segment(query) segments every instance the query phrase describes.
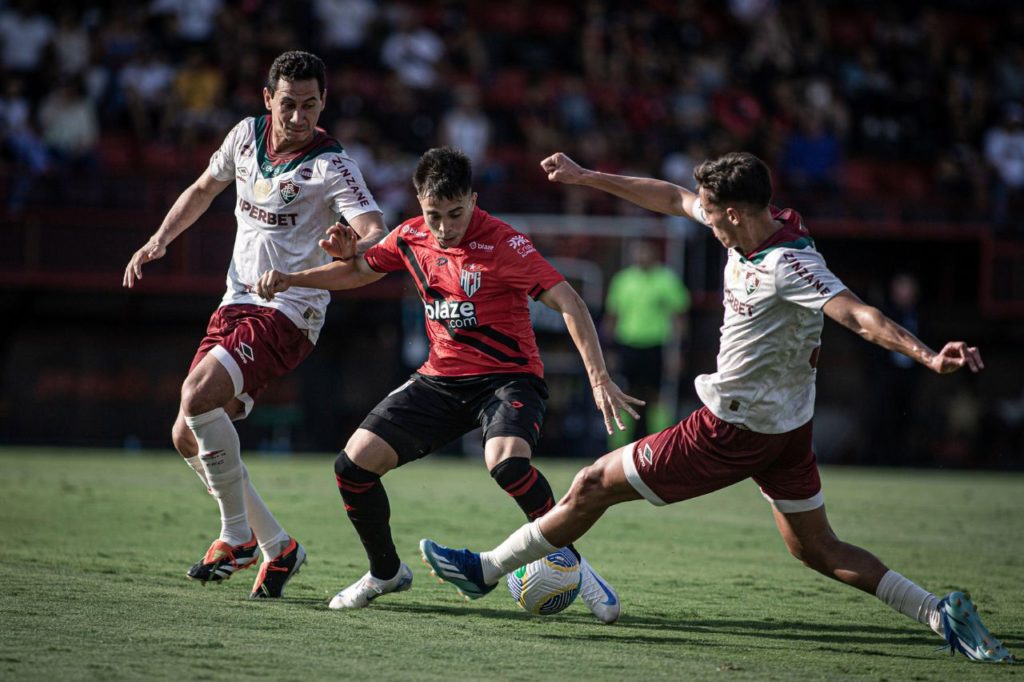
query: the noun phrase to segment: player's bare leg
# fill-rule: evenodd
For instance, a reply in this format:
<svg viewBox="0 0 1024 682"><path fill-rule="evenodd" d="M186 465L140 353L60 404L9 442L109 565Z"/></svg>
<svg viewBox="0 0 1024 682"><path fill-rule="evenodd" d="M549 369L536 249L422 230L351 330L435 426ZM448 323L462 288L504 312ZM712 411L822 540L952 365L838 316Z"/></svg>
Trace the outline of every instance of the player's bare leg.
<svg viewBox="0 0 1024 682"><path fill-rule="evenodd" d="M353 434L335 462L336 481L348 515L365 549L371 569L360 579L339 592L328 605L331 609L362 608L381 595L410 589L412 584L412 571L399 559L390 530L390 507L386 492L380 478L398 464L398 455L389 444L373 432L360 428Z"/></svg>
<svg viewBox="0 0 1024 682"><path fill-rule="evenodd" d="M1013 657L981 622L968 595L955 591L942 600L889 568L868 551L840 540L831 528L824 505L814 510L787 514L773 508L776 523L790 553L809 567L827 576L873 595L897 611L929 627L948 642L952 654L958 651L972 660L992 662L1012 662Z"/></svg>

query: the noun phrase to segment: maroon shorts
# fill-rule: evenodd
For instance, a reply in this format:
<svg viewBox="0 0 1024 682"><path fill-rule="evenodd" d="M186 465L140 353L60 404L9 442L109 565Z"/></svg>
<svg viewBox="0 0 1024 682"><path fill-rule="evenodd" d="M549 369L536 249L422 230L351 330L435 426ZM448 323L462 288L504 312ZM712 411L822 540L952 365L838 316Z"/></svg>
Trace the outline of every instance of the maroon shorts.
<svg viewBox="0 0 1024 682"><path fill-rule="evenodd" d="M218 308L211 316L206 333L190 365L190 373L204 356L211 353L228 372L233 382L236 397L245 405L245 416L251 411L255 397L271 380L286 374L299 365L312 350L314 346L302 331L284 313L272 308L248 304L234 304Z"/></svg>
<svg viewBox="0 0 1024 682"><path fill-rule="evenodd" d="M823 505L820 480L812 445L812 422L783 434L762 434L747 430L721 420L706 407L702 407L678 424L627 446L623 449L623 464L626 477L636 490L652 503L661 505L697 497L752 477L763 493L780 511L788 513L813 510Z"/></svg>

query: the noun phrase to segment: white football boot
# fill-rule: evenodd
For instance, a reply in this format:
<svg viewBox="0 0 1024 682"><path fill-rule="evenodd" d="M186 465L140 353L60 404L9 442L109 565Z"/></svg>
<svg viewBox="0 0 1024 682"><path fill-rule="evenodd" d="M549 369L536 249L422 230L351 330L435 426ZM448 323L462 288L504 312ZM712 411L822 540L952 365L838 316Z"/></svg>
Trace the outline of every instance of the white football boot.
<svg viewBox="0 0 1024 682"><path fill-rule="evenodd" d="M580 561L581 577L580 597L591 611L602 623L609 624L614 623L620 616L620 602L616 592L592 567L586 559L581 557Z"/></svg>
<svg viewBox="0 0 1024 682"><path fill-rule="evenodd" d="M389 580L381 580L373 576L368 572L358 581L339 592L329 603L329 609L365 608L375 599L385 594L409 590L412 586L413 574L410 568L403 562L400 566L398 573Z"/></svg>

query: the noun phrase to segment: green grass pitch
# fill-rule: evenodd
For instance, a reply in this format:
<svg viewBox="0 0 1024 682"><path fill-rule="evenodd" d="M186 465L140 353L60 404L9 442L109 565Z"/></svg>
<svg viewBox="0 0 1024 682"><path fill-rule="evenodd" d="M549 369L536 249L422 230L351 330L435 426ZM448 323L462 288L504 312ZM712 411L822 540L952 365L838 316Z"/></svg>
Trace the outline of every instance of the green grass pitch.
<svg viewBox="0 0 1024 682"><path fill-rule="evenodd" d="M310 560L279 602L247 601L255 570L245 570L223 585L200 586L183 578L188 567L203 553L219 527L215 502L172 452L140 454L0 449L0 679L125 679L538 680L542 679L885 680L1024 679L1024 666L985 666L935 651L939 639L870 597L806 570L786 553L766 505L751 481L694 501L660 509L638 501L611 509L578 546L621 594L624 615L615 626L601 626L579 601L557 617L534 618L519 611L503 586L483 600L465 604L448 585L438 585L418 558L417 541L426 535L446 544L488 548L523 522L513 502L490 480L482 463L437 458L415 463L386 476L396 544L416 575L413 589L354 612L331 612L326 605L332 595L366 571L363 551L341 508L329 457L246 458L254 480L281 522L306 545ZM921 472L825 468L822 474L832 523L840 537L871 549L894 568L936 593L969 587L986 622L1019 657L1024 651L1024 475L1007 473ZM540 461L558 494L565 490L580 462Z"/></svg>

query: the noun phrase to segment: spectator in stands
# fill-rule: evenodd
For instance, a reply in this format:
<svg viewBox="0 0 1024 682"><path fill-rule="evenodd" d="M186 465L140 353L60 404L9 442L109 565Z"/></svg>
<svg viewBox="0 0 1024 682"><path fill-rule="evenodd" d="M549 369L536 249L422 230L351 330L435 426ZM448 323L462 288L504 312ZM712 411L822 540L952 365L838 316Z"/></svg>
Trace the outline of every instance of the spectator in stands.
<svg viewBox="0 0 1024 682"><path fill-rule="evenodd" d="M135 55L120 72L119 82L131 120L133 131L137 139L146 140L152 136L153 131L163 132L167 125L164 118L167 113L165 105L166 93L175 81L175 70L161 52L147 48Z"/></svg>
<svg viewBox="0 0 1024 682"><path fill-rule="evenodd" d="M1011 206L1019 203L1024 196L1024 126L1024 106L1017 102L1011 102L1004 107L1001 121L986 132L984 144L985 159L994 171L991 196L992 220L996 231L1004 233L1010 231L1018 235L1024 235L1024 219L1018 216L1016 225L1011 224Z"/></svg>
<svg viewBox="0 0 1024 682"><path fill-rule="evenodd" d="M798 127L790 133L784 144L779 166L783 184L791 188L800 190L832 193L837 190L841 159L841 150L840 141L834 132L824 122L821 115L808 111L798 117Z"/></svg>
<svg viewBox="0 0 1024 682"><path fill-rule="evenodd" d="M329 63L335 61L346 67L355 63L361 64L367 61L365 45L370 37L370 31L380 12L374 0L313 0L313 13L320 27L320 41Z"/></svg>
<svg viewBox="0 0 1024 682"><path fill-rule="evenodd" d="M174 35L178 42L178 47L204 47L208 45L216 27L216 21L223 4L221 0L152 0L149 9L152 16L163 18L166 22L167 32Z"/></svg>
<svg viewBox="0 0 1024 682"><path fill-rule="evenodd" d="M25 95L22 80L14 75L6 80L4 93L0 98L0 159L11 159L11 169L8 182L6 209L9 215L19 216L36 180L49 169L49 155L32 122L30 102Z"/></svg>
<svg viewBox="0 0 1024 682"><path fill-rule="evenodd" d="M455 105L442 116L440 127L441 144L459 149L469 157L474 166L482 176L485 156L491 138L491 123L479 106L479 89L473 84L464 84L456 88L454 92Z"/></svg>
<svg viewBox="0 0 1024 682"><path fill-rule="evenodd" d="M72 6L65 6L61 11L52 45L56 56L58 74L62 77L77 76L83 74L89 63L91 51L91 43L88 31L81 18Z"/></svg>
<svg viewBox="0 0 1024 682"><path fill-rule="evenodd" d="M99 124L95 105L86 95L81 79L72 79L64 82L44 100L39 112L39 120L43 138L60 169L84 172L95 170L98 164L97 147L99 139Z"/></svg>
<svg viewBox="0 0 1024 682"><path fill-rule="evenodd" d="M436 87L438 79L438 66L445 53L444 43L432 29L419 23L419 18L415 6L404 6L397 9L399 13L398 26L385 40L381 49L381 61L396 73L403 85L420 90Z"/></svg>
<svg viewBox="0 0 1024 682"><path fill-rule="evenodd" d="M202 50L196 48L190 52L184 67L178 72L173 84L173 97L169 102L169 115L173 115L180 140L187 144L221 129L229 125L226 112L222 107L222 98L225 88L224 76L221 71L212 64Z"/></svg>
<svg viewBox="0 0 1024 682"><path fill-rule="evenodd" d="M12 7L0 11L0 64L7 73L23 77L27 93L31 99L36 100L42 93L36 90L42 85L38 78L46 51L53 38L54 26L50 18L38 10L33 0L16 0Z"/></svg>

